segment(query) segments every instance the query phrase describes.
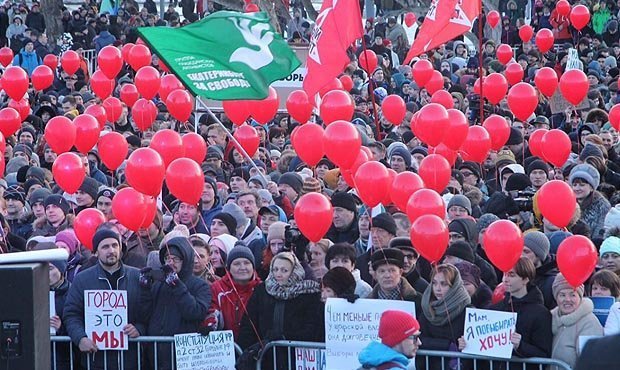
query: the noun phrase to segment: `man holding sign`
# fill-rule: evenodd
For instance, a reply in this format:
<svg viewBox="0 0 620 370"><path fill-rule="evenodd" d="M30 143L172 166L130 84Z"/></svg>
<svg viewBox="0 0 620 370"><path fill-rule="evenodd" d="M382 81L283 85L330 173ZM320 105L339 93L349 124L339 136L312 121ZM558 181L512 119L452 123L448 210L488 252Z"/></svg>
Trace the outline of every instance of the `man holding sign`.
<svg viewBox="0 0 620 370"><path fill-rule="evenodd" d="M110 229L100 228L93 237L93 253L98 257L98 263L94 266L81 272L74 279L66 300L64 311L64 318L67 331L74 344L78 346L81 352L94 354L100 349L107 349L122 348L127 342L127 337L134 338L145 332L145 327L138 316L139 292L138 282L139 270L125 265L121 262L122 252L121 242L119 234ZM126 313L127 324L120 328L121 334L111 331L95 336L91 333L86 332L86 308L85 291L96 291L90 295L93 306L103 307L100 321L114 324L116 317ZM90 369L104 369L104 359L108 369L121 369L121 354L124 358L124 369L135 369L137 365L137 352L135 346L129 345L127 351L107 351L104 355L90 356ZM86 368L87 356L83 355L81 364Z"/></svg>

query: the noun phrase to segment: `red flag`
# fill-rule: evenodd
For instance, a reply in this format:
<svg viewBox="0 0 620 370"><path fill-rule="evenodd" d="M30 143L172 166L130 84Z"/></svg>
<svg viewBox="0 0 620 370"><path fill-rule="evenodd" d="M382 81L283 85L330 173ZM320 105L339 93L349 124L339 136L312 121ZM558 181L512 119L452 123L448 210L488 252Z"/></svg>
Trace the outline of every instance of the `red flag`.
<svg viewBox="0 0 620 370"><path fill-rule="evenodd" d="M346 52L347 48L356 40L363 36L363 28L358 0L324 0L311 36L307 65L307 73L304 79L303 87L311 101L314 102L314 97L319 90L341 74L350 60Z"/></svg>
<svg viewBox="0 0 620 370"><path fill-rule="evenodd" d="M433 0L423 23L421 29L408 53L404 63L408 63L413 58L446 42L471 30L473 21L480 14L480 0Z"/></svg>

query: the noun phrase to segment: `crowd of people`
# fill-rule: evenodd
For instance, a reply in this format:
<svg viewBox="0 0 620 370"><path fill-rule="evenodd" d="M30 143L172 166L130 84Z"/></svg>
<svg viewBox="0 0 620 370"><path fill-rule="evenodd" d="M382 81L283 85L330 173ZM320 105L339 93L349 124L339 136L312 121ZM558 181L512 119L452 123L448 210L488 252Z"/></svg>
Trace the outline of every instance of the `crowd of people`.
<svg viewBox="0 0 620 370"><path fill-rule="evenodd" d="M531 2L532 14L525 14L526 4L512 0L501 4L502 22L492 28L483 17L484 49L478 51L457 38L403 64L411 40L398 18L379 16L366 20L364 43L350 48L351 61L343 73L352 77L355 110L352 121L376 160L397 172L415 171L430 150L411 130L412 115L431 100L431 94L413 81L411 64L427 58L444 77L444 88L472 124L480 124L480 96L474 92L474 82L481 74L505 71L494 52L500 42L515 47L514 59L524 70L524 81L532 83L537 70L546 66L561 75L574 48L590 85L585 107L553 111L549 100L541 95L534 115L523 121L515 118L505 102L482 105L485 117L492 113L503 116L511 127L507 144L480 163L457 160L443 196L450 239L444 258L435 267L422 257L410 238L410 222L404 211L389 203L373 210L362 203L340 169L326 157L312 168L299 159L289 137L300 123L281 112L266 126L250 120L260 136L260 148L248 159L227 134L235 128L223 112L218 114L223 126L207 115L193 115L188 122L174 121L161 99L153 98L159 111L153 126L140 132L126 103L118 120L108 123L102 132L121 132L132 151L148 145L155 132L169 127L183 134L196 130L209 145L201 167L206 179L200 202L192 205L175 198L164 185L159 208L152 224L136 233L119 223L111 209L114 197L126 184L124 163L114 172L105 167L96 148L81 156L87 177L74 195L62 191L50 172L57 155L42 137L48 120L61 115L73 119L101 100L91 92L87 61L73 76L59 68L53 86L43 91L29 90L30 113L16 134L6 138L4 178L0 180L0 253L57 248L67 249L69 260L50 264L50 290L55 292L56 315L49 320L58 335L69 335L73 342L56 350L57 368L67 368L70 363L69 344L84 354L98 351L84 329L84 289L119 289L128 291L128 324L123 331L131 338L229 329L245 353L253 354L272 339L324 342L323 306L328 297L415 301L417 318L412 345L431 350L460 351L467 345L463 335L466 308L471 307L519 313L512 340L514 357L545 357L560 360L574 367L579 359L579 337L620 335L620 303L614 303L604 324L593 313L591 297L608 296L620 301L620 142L607 114L619 102L618 89L620 46L618 35L618 3L591 1L592 22L578 33L548 0ZM177 27L199 18L194 8L182 1L183 18L176 11L177 3L171 3L161 20L151 0L141 6L125 1L117 15L98 14L96 5L87 1L75 11L63 11L64 34L54 45L48 44L39 3L0 5L0 41L15 51L14 63L30 73L48 55L137 41L137 26ZM584 235L596 244L601 259L587 283L574 290L559 271L555 257L560 243L570 235ZM492 222L502 219L513 220L524 232L523 255L512 269L504 274L488 260L482 236ZM332 226L322 240L310 243L298 229L293 216L297 200L313 191L329 197L334 212ZM570 224L562 229L545 219L538 207L536 193L546 182L556 179L569 183L579 204ZM563 129L573 141L569 160L558 168L531 154L528 139L536 129ZM125 369L154 362L154 351L170 354L165 345L138 348L132 342L127 351L113 351L89 357L92 367L117 366L123 356ZM106 218L93 237L91 251L79 242L74 230L75 215L88 208L98 208ZM520 42L516 31L527 19L534 29L552 28L557 47L542 54L533 42ZM390 94L402 96L408 112L403 122L395 126L381 114L381 101ZM310 40L312 25L296 9L288 26L282 28L287 38ZM369 74L357 64L364 44L378 55L378 67ZM133 82L134 72L126 65L116 78L115 97L122 86ZM172 359L159 356L159 368L173 368ZM440 369L441 362L429 361L428 369ZM472 364L462 360L459 366L466 369Z"/></svg>

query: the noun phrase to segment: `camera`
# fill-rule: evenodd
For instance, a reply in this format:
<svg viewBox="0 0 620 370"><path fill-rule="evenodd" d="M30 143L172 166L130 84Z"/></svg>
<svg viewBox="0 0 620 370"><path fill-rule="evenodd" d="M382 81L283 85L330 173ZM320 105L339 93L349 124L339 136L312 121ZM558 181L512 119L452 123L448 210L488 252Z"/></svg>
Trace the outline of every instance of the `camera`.
<svg viewBox="0 0 620 370"><path fill-rule="evenodd" d="M535 192L530 190L525 190L523 191L517 191L511 192L511 196L518 207L519 211L526 212L533 212L533 197L535 194Z"/></svg>
<svg viewBox="0 0 620 370"><path fill-rule="evenodd" d="M294 253L300 261L308 261L308 246L309 240L302 234L298 228L288 225L285 228L285 238L284 242L285 246L283 251L288 251Z"/></svg>

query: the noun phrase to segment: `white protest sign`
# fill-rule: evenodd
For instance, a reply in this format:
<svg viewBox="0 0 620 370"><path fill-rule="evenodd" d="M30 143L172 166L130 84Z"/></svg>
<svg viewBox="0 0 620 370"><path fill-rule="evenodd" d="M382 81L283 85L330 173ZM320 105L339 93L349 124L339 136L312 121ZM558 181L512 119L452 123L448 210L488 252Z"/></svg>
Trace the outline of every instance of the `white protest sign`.
<svg viewBox="0 0 620 370"><path fill-rule="evenodd" d="M579 350L578 348L578 353L581 353L589 340L594 339L600 338L603 336L599 336L595 335L593 336L579 336L578 340L578 344Z"/></svg>
<svg viewBox="0 0 620 370"><path fill-rule="evenodd" d="M55 291L50 291L49 294L50 318L51 318L56 315L55 304ZM50 335L56 335L56 329L50 326Z"/></svg>
<svg viewBox="0 0 620 370"><path fill-rule="evenodd" d="M464 334L465 340L467 344L465 348L462 352L466 353L491 357L504 358L511 358L512 354L513 346L510 339L515 330L517 315L516 313L468 308L467 307L466 312Z"/></svg>
<svg viewBox="0 0 620 370"><path fill-rule="evenodd" d="M123 329L127 324L127 292L123 290L85 290L84 295L85 317L85 327L88 337L97 345L100 350L126 350L128 347L128 337L123 333Z"/></svg>
<svg viewBox="0 0 620 370"><path fill-rule="evenodd" d="M324 349L295 348L295 357L296 361L295 366L295 370L326 370L326 358Z"/></svg>
<svg viewBox="0 0 620 370"><path fill-rule="evenodd" d="M235 351L233 334L230 329L225 331L220 331L210 332L208 336L195 333L174 335L177 370L189 369L196 370L235 370Z"/></svg>
<svg viewBox="0 0 620 370"><path fill-rule="evenodd" d="M358 356L361 350L372 341L378 339L379 324L382 313L387 310L399 310L408 312L415 316L415 302L403 301L368 299L357 299L353 304L344 299L334 298L329 298L326 303L325 310L326 356L327 369L351 370L359 368Z"/></svg>

